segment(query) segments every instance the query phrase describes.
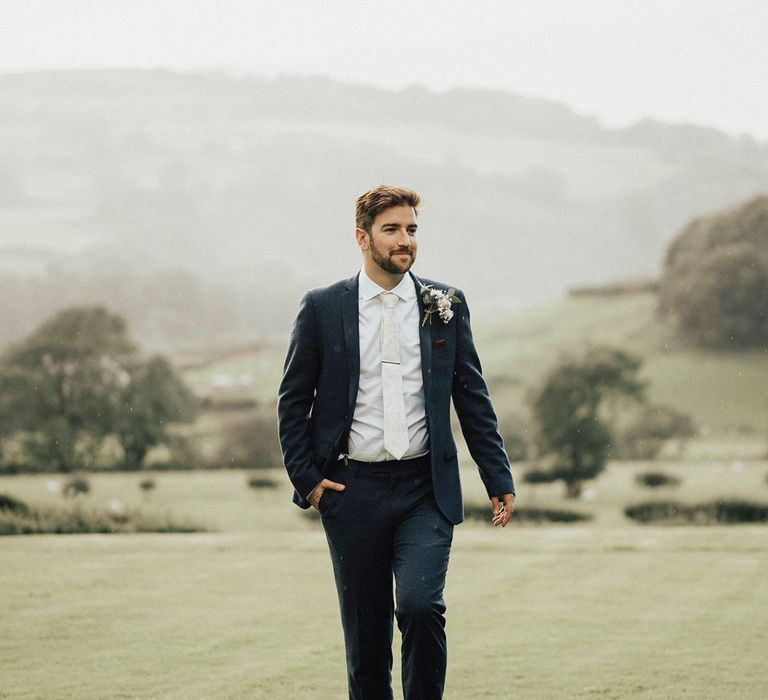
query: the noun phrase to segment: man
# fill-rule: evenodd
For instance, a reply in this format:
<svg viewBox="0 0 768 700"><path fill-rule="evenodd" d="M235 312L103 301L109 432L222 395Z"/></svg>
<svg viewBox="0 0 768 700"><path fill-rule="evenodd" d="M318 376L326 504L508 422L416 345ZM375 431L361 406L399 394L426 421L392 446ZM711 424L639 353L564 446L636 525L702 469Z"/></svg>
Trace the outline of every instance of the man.
<svg viewBox="0 0 768 700"><path fill-rule="evenodd" d="M454 525L464 520L456 446L451 432L450 403L452 399L467 444L488 493L494 525L506 525L514 507L514 484L473 340L466 300L462 292L410 273L417 251L417 216L421 196L409 189L380 185L356 200L356 239L363 256L363 269L351 279L305 293L292 332L278 399L279 432L285 466L295 489L294 503L319 510L331 554L345 638L349 696L354 699L391 699L393 614L402 635L402 681L405 700L442 698L447 656L443 592Z"/></svg>

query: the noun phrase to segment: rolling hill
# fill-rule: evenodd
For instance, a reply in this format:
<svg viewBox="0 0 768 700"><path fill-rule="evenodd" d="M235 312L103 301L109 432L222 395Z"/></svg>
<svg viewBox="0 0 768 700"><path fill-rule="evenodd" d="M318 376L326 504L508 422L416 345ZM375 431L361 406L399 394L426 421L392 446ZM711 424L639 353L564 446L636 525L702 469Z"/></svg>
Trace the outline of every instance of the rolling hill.
<svg viewBox="0 0 768 700"><path fill-rule="evenodd" d="M622 130L604 128L596 116L578 114L561 104L498 91L462 89L437 94L416 85L398 92L336 82L323 77L262 79L217 72L124 71L0 74L0 345L19 338L57 309L71 304L100 302L127 316L134 337L143 347L165 351L219 348L284 337L302 291L351 274L360 265L353 236L353 201L358 194L381 181L409 184L424 195L419 271L466 289L478 316L497 308L531 307L559 300L568 287L619 277L657 274L667 241L691 218L768 191L768 148L747 136L733 139L712 129L644 121Z"/></svg>

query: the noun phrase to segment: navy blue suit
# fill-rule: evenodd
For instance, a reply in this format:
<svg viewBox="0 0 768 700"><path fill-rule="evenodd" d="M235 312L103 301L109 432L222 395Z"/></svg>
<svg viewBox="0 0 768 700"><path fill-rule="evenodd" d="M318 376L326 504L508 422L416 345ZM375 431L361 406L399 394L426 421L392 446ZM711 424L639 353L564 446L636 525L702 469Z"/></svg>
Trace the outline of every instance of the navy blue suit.
<svg viewBox="0 0 768 700"><path fill-rule="evenodd" d="M278 399L279 430L285 466L295 489L294 502L304 508L310 507L306 498L345 450L354 411L359 379L358 302L358 276L321 289L311 290L304 295L292 332ZM436 502L447 519L456 525L464 519L456 445L451 431L450 404L452 399L467 444L489 496L514 493L513 479L471 333L469 311L463 292L455 290L462 303L453 305L454 317L445 325L435 314L428 323L420 328L422 370L429 435L432 477ZM448 286L410 274L416 286L421 319L423 304L419 290L423 283L443 290Z"/></svg>
<svg viewBox="0 0 768 700"><path fill-rule="evenodd" d="M446 324L435 314L420 329L421 360L430 451L427 458L369 465L338 460L346 451L359 382L358 276L304 294L291 336L278 398L279 433L285 466L294 488L294 503L309 508L308 495L324 477L346 484L346 491L325 490L319 503L333 562L345 632L350 698L391 698L392 575L397 583L397 622L403 634L403 681L406 698L441 698L445 672L444 604L442 595L453 527L464 519L456 444L451 431L450 406L452 400L466 443L490 498L514 492L513 479L471 333L469 311L463 292L455 290L462 303L453 305L454 317ZM409 274L416 287L421 321L424 309L420 291L422 284L445 290L448 286Z"/></svg>

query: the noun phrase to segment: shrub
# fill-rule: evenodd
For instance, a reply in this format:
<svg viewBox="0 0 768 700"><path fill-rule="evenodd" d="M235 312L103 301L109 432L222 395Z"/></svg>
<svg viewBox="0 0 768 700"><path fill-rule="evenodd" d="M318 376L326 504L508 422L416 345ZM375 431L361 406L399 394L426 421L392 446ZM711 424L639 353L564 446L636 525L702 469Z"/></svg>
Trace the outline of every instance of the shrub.
<svg viewBox="0 0 768 700"><path fill-rule="evenodd" d="M523 474L522 481L529 484L535 484L552 483L562 478L562 476L557 470L531 469Z"/></svg>
<svg viewBox="0 0 768 700"><path fill-rule="evenodd" d="M189 523L178 523L171 520L166 516L146 515L137 510L128 510L117 512L106 509L83 508L78 506L34 508L25 513L0 510L0 535L47 534L119 533L126 532L194 532L203 531L202 527Z"/></svg>
<svg viewBox="0 0 768 700"><path fill-rule="evenodd" d="M646 502L626 507L625 512L626 516L643 524L647 523L694 524L698 525L744 523L768 523L768 504L763 504L734 499L736 500L721 500L696 504L685 504L675 501L666 501Z"/></svg>
<svg viewBox="0 0 768 700"><path fill-rule="evenodd" d="M664 486L670 486L668 487L678 486L682 481L677 477L666 474L662 472L645 472L636 475L635 479L638 484L648 488L656 488Z"/></svg>
<svg viewBox="0 0 768 700"><path fill-rule="evenodd" d="M6 494L0 494L0 512L4 512L15 513L24 515L29 513L29 508L26 503Z"/></svg>
<svg viewBox="0 0 768 700"><path fill-rule="evenodd" d="M90 484L86 478L82 476L74 476L66 482L62 492L65 496L74 497L83 494L89 493L90 489Z"/></svg>
<svg viewBox="0 0 768 700"><path fill-rule="evenodd" d="M277 487L277 483L271 479L252 476L247 481L248 487L255 489L265 489L263 488L271 489Z"/></svg>
<svg viewBox="0 0 768 700"><path fill-rule="evenodd" d="M708 506L714 511L717 522L728 523L768 523L768 504L762 504L741 500L732 500L728 501L716 501Z"/></svg>

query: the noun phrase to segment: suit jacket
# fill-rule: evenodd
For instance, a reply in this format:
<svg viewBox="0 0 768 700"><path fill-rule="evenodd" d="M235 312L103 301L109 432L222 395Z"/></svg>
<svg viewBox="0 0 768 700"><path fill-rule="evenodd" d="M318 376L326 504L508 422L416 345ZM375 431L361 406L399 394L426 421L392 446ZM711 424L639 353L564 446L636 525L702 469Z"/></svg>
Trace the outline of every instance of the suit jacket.
<svg viewBox="0 0 768 700"><path fill-rule="evenodd" d="M285 466L295 490L292 500L301 507L308 508L307 496L334 466L340 454L346 452L359 382L358 279L357 275L327 287L308 291L303 297L293 326L278 398L279 435ZM463 507L456 446L451 429L450 404L452 400L467 445L489 496L515 492L509 464L471 333L469 310L463 292L455 290L462 303L453 305L454 317L446 324L435 314L420 328L421 358L434 494L438 507L449 521L456 524L463 520ZM448 286L410 274L416 287L421 321L423 306L420 290L423 283L445 290Z"/></svg>

